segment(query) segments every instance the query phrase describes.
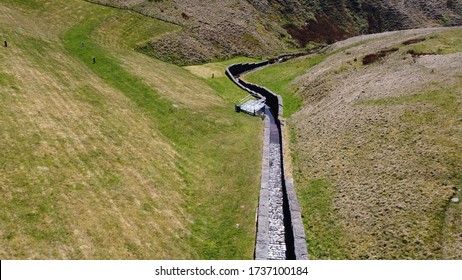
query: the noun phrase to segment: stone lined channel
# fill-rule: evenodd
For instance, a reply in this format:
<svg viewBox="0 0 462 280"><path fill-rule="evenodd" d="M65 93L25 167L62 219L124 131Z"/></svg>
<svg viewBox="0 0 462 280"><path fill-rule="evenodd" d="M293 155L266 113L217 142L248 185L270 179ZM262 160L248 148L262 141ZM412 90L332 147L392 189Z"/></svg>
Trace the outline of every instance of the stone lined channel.
<svg viewBox="0 0 462 280"><path fill-rule="evenodd" d="M283 59L275 59L259 63L237 64L228 67L226 72L227 76L240 87L258 99L266 99L266 105L264 111L265 117L265 125L262 168L260 196L257 217L257 227L255 253L255 259L266 260L307 259L306 238L301 218L300 210L293 186L293 180L289 179L288 189L284 173L284 167L283 148L279 118L282 113L282 98L263 87L245 82L239 78L242 74L253 71L270 64L279 62Z"/></svg>
<svg viewBox="0 0 462 280"><path fill-rule="evenodd" d="M275 260L283 260L287 258L286 231L284 221L285 221L284 212L284 196L282 171L281 146L279 135L279 129L270 111L266 110L266 116L270 118L270 131L269 154L269 178L268 189L269 211L268 221L269 223L269 230L268 234L269 238L268 247L268 259Z"/></svg>

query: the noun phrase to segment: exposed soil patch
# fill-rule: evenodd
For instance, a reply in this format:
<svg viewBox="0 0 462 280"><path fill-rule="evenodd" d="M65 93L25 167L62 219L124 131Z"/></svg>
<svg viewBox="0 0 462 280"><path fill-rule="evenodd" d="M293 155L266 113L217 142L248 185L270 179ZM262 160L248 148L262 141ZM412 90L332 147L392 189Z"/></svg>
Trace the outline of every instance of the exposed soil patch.
<svg viewBox="0 0 462 280"><path fill-rule="evenodd" d="M346 39L352 35L340 27L332 20L325 16L321 15L314 20L310 20L306 21L304 26L300 27L293 24L289 24L284 27L291 36L298 42L301 47L304 47L310 41L330 44L340 40Z"/></svg>
<svg viewBox="0 0 462 280"><path fill-rule="evenodd" d="M123 0L86 0L93 2L131 10L156 18L183 26L184 30L175 34L170 34L167 38L155 40L148 45L146 52L161 60L182 65L192 65L244 55L253 57L274 56L293 48L297 45L304 47L309 42L332 43L354 35L429 26L450 25L462 25L462 2L458 0L446 5L446 1L434 0L410 0L406 1L380 0L359 1L355 0L326 0L322 1L306 0L276 0L270 1L252 0L208 1L192 0ZM292 38L288 39L290 33Z"/></svg>
<svg viewBox="0 0 462 280"><path fill-rule="evenodd" d="M410 45L422 42L426 40L426 38L414 38L416 39L411 39L404 42L403 41L403 45Z"/></svg>
<svg viewBox="0 0 462 280"><path fill-rule="evenodd" d="M363 58L363 62L362 60L363 65L368 65L374 63L390 54L395 52L399 50L398 48L392 48L390 49L382 50L376 53L367 55Z"/></svg>
<svg viewBox="0 0 462 280"><path fill-rule="evenodd" d="M407 53L413 56L411 57L418 57L428 55L436 55L436 53L432 52L421 52L413 50L408 50Z"/></svg>

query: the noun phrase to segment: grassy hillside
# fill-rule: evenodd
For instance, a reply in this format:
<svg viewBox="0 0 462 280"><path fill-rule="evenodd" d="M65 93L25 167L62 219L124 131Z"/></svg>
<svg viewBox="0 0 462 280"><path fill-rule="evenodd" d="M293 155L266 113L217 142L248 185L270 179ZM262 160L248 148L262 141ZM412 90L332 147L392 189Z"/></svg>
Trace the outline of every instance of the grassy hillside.
<svg viewBox="0 0 462 280"><path fill-rule="evenodd" d="M302 104L302 99L295 94L295 88L291 87L290 84L295 78L305 73L310 68L324 59L325 59L325 55L315 54L308 59L305 57L299 58L283 63L264 68L258 71L253 72L245 76L245 80L246 80L252 83L261 84L283 97L284 112L284 116L287 117L298 111Z"/></svg>
<svg viewBox="0 0 462 280"><path fill-rule="evenodd" d="M132 10L156 18L181 25L183 29L179 32L151 40L148 44L140 46L140 50L164 61L187 65L227 59L237 56L250 56L259 58L267 56L273 56L299 48L311 47L320 43L330 43L348 38L355 35L405 29L435 26L452 26L462 24L462 0L443 1L439 0L411 0L405 1L383 0L322 0L275 0L271 1L253 0L206 1L200 0L87 0L93 2Z"/></svg>
<svg viewBox="0 0 462 280"><path fill-rule="evenodd" d="M460 198L462 161L460 140L462 136L462 115L461 28L449 30L426 29L354 38L331 46L321 62L318 56L310 56L266 68L245 78L291 96L304 100L300 110L289 117L287 123L292 129L292 151L297 192L302 208L307 235L307 243L311 258L318 259L460 259L462 255L460 234L462 210L460 202L452 202L452 198ZM363 65L363 59L367 56L376 58L371 64Z"/></svg>
<svg viewBox="0 0 462 280"><path fill-rule="evenodd" d="M258 195L260 160L260 120L233 113L232 101L246 93L235 91L233 83L199 77L182 68L152 59L134 51L138 43L179 30L177 26L132 13L96 5L83 1L29 1L5 0L0 5L0 39L8 41L8 47L0 48L0 193L0 255L2 259L30 258L85 259L230 259L252 258L254 239L254 218ZM225 62L216 69L224 71Z"/></svg>

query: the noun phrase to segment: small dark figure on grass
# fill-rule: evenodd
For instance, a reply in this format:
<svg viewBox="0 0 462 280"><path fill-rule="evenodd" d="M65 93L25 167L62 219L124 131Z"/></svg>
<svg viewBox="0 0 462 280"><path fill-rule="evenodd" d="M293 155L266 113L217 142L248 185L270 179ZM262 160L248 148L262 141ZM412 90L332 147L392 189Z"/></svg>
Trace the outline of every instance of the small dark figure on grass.
<svg viewBox="0 0 462 280"><path fill-rule="evenodd" d="M7 41L5 39L4 44L4 46L7 47L8 45L7 46Z"/></svg>
<svg viewBox="0 0 462 280"><path fill-rule="evenodd" d="M93 64L96 64L96 59L97 58L93 57Z"/></svg>

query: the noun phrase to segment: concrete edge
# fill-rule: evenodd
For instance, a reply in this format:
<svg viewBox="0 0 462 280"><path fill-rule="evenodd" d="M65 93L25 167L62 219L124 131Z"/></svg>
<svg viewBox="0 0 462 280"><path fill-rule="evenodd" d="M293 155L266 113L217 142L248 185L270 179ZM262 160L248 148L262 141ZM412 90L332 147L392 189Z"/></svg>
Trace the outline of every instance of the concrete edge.
<svg viewBox="0 0 462 280"><path fill-rule="evenodd" d="M265 117L264 122L263 144L262 153L262 162L261 183L260 188L259 203L257 213L257 223L256 242L255 251L254 255L256 260L268 260L269 244L269 193L268 187L269 179L269 155L270 133L270 121L268 117Z"/></svg>
<svg viewBox="0 0 462 280"><path fill-rule="evenodd" d="M268 193L269 169L269 145L270 123L268 118L265 118L264 131L262 170L261 179L261 185L258 210L257 213L257 228L255 252L255 260L268 260L268 251L269 239L268 235L269 227L268 217L269 213L268 204L269 204ZM303 223L300 206L295 191L294 180L291 178L286 178L283 172L283 179L285 183L291 218L291 222L294 244L294 251L296 260L308 260L308 253L306 241L306 236ZM244 87L240 82L240 79L233 76L229 69L231 66L226 69L226 75L236 84L240 87L256 97L261 95ZM278 98L278 118L283 115L283 101L281 96L259 85L255 85L266 90ZM285 157L284 148L286 144L281 134L281 149L283 164L285 164ZM262 66L250 70L246 72L254 71L262 67ZM247 63L248 66L253 63ZM283 171L286 169L284 165Z"/></svg>
<svg viewBox="0 0 462 280"><path fill-rule="evenodd" d="M294 244L294 249L296 260L308 260L308 253L306 241L306 236L303 223L300 206L298 202L295 190L293 178L286 178L285 181L288 200L291 217L291 222L293 234Z"/></svg>
<svg viewBox="0 0 462 280"><path fill-rule="evenodd" d="M294 251L296 260L308 260L309 256L306 241L306 235L303 223L300 204L299 204L296 193L295 186L293 178L286 178L284 173L284 179L289 207L294 244ZM285 148L288 148L285 139L282 135L284 134L285 126L281 125L281 150L283 161L283 167L285 171L286 169L285 163L286 159Z"/></svg>
<svg viewBox="0 0 462 280"><path fill-rule="evenodd" d="M240 79L233 76L228 67L226 70L226 74L228 77L230 79L240 88L245 91L252 95L254 97L258 99L265 99L265 97L258 93L247 88L241 84ZM234 64L229 67L236 65Z"/></svg>

